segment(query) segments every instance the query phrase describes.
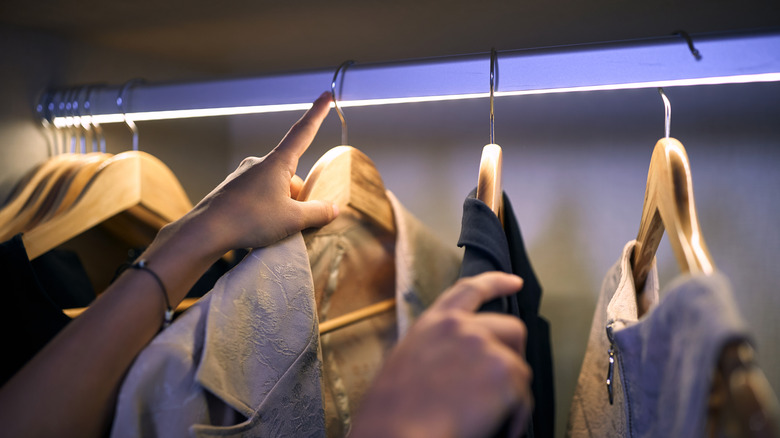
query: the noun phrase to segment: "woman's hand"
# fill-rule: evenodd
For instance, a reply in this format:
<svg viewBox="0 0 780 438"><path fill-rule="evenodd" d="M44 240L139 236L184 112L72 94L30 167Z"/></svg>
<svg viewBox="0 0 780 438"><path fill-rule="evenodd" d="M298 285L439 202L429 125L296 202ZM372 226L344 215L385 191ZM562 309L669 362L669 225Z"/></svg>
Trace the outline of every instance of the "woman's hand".
<svg viewBox="0 0 780 438"><path fill-rule="evenodd" d="M213 238L214 251L220 255L232 249L261 247L269 245L305 228L322 226L334 219L338 212L336 207L328 203L316 200L300 202L295 199L303 181L295 175L299 158L311 143L329 110L330 93L325 92L317 99L310 110L293 126L279 145L264 157L249 157L232 173L173 227L190 227L196 234Z"/></svg>
<svg viewBox="0 0 780 438"><path fill-rule="evenodd" d="M517 437L523 432L533 405L530 385L532 372L525 360L526 330L523 322L512 316L493 313L474 313L481 304L497 297L515 293L522 285L522 280L514 275L492 272L461 280L444 292L410 329L388 358L374 385L366 396L355 420L352 437L473 437L488 436L497 429L508 416L512 416L512 434Z"/></svg>

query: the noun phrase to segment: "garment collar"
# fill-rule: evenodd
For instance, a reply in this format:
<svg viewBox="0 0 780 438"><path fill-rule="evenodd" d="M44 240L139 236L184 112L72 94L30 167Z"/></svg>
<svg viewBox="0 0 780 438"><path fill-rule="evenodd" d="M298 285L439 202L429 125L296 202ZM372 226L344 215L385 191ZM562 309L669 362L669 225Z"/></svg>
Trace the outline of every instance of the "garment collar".
<svg viewBox="0 0 780 438"><path fill-rule="evenodd" d="M607 307L607 323L613 323L614 330L619 330L638 321L639 317L637 302L637 293L633 277L633 271L631 265L632 255L637 242L633 240L625 245L614 276L617 280L617 288ZM644 308L648 309L657 304L659 297L659 288L656 262L654 258L643 290L640 295Z"/></svg>

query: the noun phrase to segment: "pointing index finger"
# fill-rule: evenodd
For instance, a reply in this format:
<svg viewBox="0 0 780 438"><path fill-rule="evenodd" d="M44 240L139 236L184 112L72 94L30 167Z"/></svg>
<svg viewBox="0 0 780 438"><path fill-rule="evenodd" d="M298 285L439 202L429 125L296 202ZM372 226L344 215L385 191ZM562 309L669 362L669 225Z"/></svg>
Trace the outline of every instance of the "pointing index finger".
<svg viewBox="0 0 780 438"><path fill-rule="evenodd" d="M329 112L330 104L332 98L330 92L323 92L314 102L312 106L291 128L276 148L271 152L282 155L290 163L291 169L291 173L295 174L295 170L299 158L307 149L313 140L321 124Z"/></svg>

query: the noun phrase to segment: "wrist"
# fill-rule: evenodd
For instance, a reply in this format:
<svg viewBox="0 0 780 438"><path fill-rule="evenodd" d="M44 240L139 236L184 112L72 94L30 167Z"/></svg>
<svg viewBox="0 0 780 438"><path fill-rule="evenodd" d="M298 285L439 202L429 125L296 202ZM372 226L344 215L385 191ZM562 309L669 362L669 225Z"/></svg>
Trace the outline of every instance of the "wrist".
<svg viewBox="0 0 780 438"><path fill-rule="evenodd" d="M168 253L173 253L183 260L190 260L196 263L201 262L209 265L215 262L232 248L224 239L225 235L224 231L213 225L203 213L199 211L196 208L183 217L162 227L149 248Z"/></svg>
<svg viewBox="0 0 780 438"><path fill-rule="evenodd" d="M161 228L154 240L139 258L145 260L147 266L154 271L167 290L168 294L169 304L175 308L194 284L225 252L209 230L190 220L186 216Z"/></svg>

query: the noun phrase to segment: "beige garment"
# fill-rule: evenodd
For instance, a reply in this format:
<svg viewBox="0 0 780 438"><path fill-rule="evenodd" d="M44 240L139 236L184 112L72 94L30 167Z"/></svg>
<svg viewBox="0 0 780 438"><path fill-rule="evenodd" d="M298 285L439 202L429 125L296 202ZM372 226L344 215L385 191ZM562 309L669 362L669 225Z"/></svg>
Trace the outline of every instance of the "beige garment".
<svg viewBox="0 0 780 438"><path fill-rule="evenodd" d="M610 342L607 335L606 326L608 321L614 321L614 331L621 329L639 320L636 295L630 259L636 242L632 241L626 244L619 260L609 271L605 277L595 311L587 347L570 411L566 436L575 437L599 437L628 436L627 420L623 386L618 368L619 364L614 363L612 391L614 398L610 405L606 380L609 368L609 356ZM644 307L648 308L658 302L658 280L655 262L649 274L642 294Z"/></svg>
<svg viewBox="0 0 780 438"><path fill-rule="evenodd" d="M354 221L348 212L309 242L312 253L309 257L301 232L272 245L251 251L236 267L219 279L211 291L161 333L137 357L120 388L111 437L325 437L324 405L328 412L328 436L346 435L351 416L390 348L413 320L458 276L459 260L453 248L445 248L391 196L398 231L395 238L371 239L371 229ZM336 315L389 295L399 298L396 314L390 313L322 337L321 353L325 358L324 374L320 371L317 301L325 315ZM317 275L319 299L315 301L312 266ZM321 299L329 284L333 292L328 299Z"/></svg>
<svg viewBox="0 0 780 438"><path fill-rule="evenodd" d="M303 239L299 232L273 245L251 251L238 265L219 279L212 290L164 330L138 355L126 376L119 393L111 433L112 438L131 437L321 437L325 435L320 385L320 362L318 358L318 325L310 269Z"/></svg>
<svg viewBox="0 0 780 438"><path fill-rule="evenodd" d="M364 321L321 336L320 342L323 365L322 390L327 436L332 437L347 436L353 416L390 350L422 311L430 305L441 292L457 280L460 267L460 257L454 245L450 247L444 245L421 223L416 219L388 192L393 208L397 231L395 237L366 221L359 213L346 208L334 222L319 230L303 233L311 265L319 318L321 322L394 296L399 302L395 312L387 312Z"/></svg>

